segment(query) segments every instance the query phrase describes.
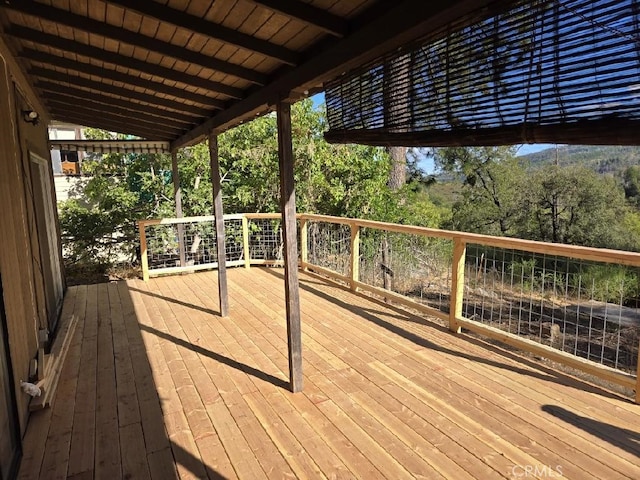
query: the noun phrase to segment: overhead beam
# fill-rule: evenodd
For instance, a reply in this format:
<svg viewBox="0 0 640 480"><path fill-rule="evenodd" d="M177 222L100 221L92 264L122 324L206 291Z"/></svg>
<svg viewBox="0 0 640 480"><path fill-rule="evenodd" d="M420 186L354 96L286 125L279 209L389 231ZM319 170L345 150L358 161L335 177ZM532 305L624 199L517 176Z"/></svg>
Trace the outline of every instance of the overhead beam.
<svg viewBox="0 0 640 480"><path fill-rule="evenodd" d="M344 19L338 16L332 14L327 11L299 1L283 0L250 0L251 2L262 6L268 9L298 20L306 24L317 28L337 37L344 37L348 31L348 22Z"/></svg>
<svg viewBox="0 0 640 480"><path fill-rule="evenodd" d="M143 110L131 110L88 100L79 101L75 97L59 94L51 94L45 97L45 102L50 105L68 106L74 109L81 109L87 111L92 111L96 114L101 116L120 117L124 120L130 120L135 119L136 122L145 123L149 126L155 126L160 127L168 131L178 132L183 131L187 128L184 124L177 124L171 120L146 114Z"/></svg>
<svg viewBox="0 0 640 480"><path fill-rule="evenodd" d="M211 70L230 75L263 86L267 81L267 76L259 72L208 56L195 51L166 42L86 17L31 0L20 0L11 2L0 2L0 7L5 7L32 16L68 26L73 29L87 32L115 40L188 63L197 65ZM124 5L129 9L130 5ZM142 4L147 2L137 2ZM160 8L165 8L158 4Z"/></svg>
<svg viewBox="0 0 640 480"><path fill-rule="evenodd" d="M289 65L296 65L300 59L299 54L284 47L254 37L179 10L173 9L155 2L132 2L128 0L108 0L107 3L116 4L145 16L194 32L207 37L216 39L224 43L234 45L240 48L263 55Z"/></svg>
<svg viewBox="0 0 640 480"><path fill-rule="evenodd" d="M118 133L132 135L146 139L161 140L161 141L170 140L174 136L155 130L148 130L139 126L130 124L126 125L119 122L115 122L102 118L98 118L94 115L87 115L71 111L63 110L50 109L52 119L75 124L82 126L101 129Z"/></svg>
<svg viewBox="0 0 640 480"><path fill-rule="evenodd" d="M170 86L157 82L148 80L114 70L106 69L90 64L48 54L40 51L29 49L25 49L20 53L20 57L37 62L61 68L118 82L135 87L160 93L219 109L224 108L225 102L208 96L188 91L182 88ZM65 74L57 72L51 74L51 70L33 66L29 71L37 71L38 75L55 80L62 78ZM67 76L75 79L75 76Z"/></svg>
<svg viewBox="0 0 640 480"><path fill-rule="evenodd" d="M58 89L63 92L70 90L81 90L74 87L81 87L116 96L126 101L136 101L151 105L155 107L163 107L169 109L168 113L172 115L179 113L185 118L191 118L191 122L195 122L195 118L208 116L211 112L209 110L144 93L134 90L100 82L93 81L84 77L63 74L57 71L38 67L32 67L28 71L31 77L35 79L39 88L51 91ZM55 83L48 80L54 80L61 83Z"/></svg>
<svg viewBox="0 0 640 480"><path fill-rule="evenodd" d="M227 317L229 313L228 286L226 270L226 249L221 182L217 136L212 133L209 137L210 164L213 195L213 202L215 219L216 239L216 246L218 265L218 282L220 315L223 317Z"/></svg>
<svg viewBox="0 0 640 480"><path fill-rule="evenodd" d="M302 356L301 323L298 271L297 231L296 216L295 188L290 105L280 101L277 105L277 125L281 210L284 241L284 265L286 308L286 321L287 327L290 388L293 393L302 391L303 387Z"/></svg>
<svg viewBox="0 0 640 480"><path fill-rule="evenodd" d="M74 88L51 82L40 81L36 83L36 87L45 92L45 97L49 98L69 101L78 100L82 102L97 102L105 105L105 109L112 105L126 109L136 113L152 115L164 119L169 120L173 123L180 123L184 125L192 126L196 121L194 117L151 106L133 102L127 99L112 97L93 92Z"/></svg>
<svg viewBox="0 0 640 480"><path fill-rule="evenodd" d="M172 149L198 142L212 130L221 132L253 117L275 103L283 92L311 90L324 82L332 79L345 72L362 65L428 34L454 20L467 11L480 9L492 0L433 0L429 2L422 0L399 0L395 6L372 19L343 39L335 42L313 55L304 63L292 70L275 77L270 84L258 90L243 100L235 103L184 135L172 142ZM287 99L295 99L292 94Z"/></svg>
<svg viewBox="0 0 640 480"><path fill-rule="evenodd" d="M84 125L90 127L102 128L100 122L108 122L113 125L117 125L125 129L117 131L121 133L135 133L126 129L131 128L138 128L148 133L155 133L164 135L160 139L175 138L180 130L155 123L141 120L132 116L128 117L113 115L86 108L76 105L70 105L66 103L61 103L53 101L46 101L47 105L50 107L51 111L59 114L74 115L81 118L85 121ZM153 134L150 138L157 138Z"/></svg>
<svg viewBox="0 0 640 480"><path fill-rule="evenodd" d="M8 35L71 53L102 61L128 69L132 69L156 77L169 80L214 92L232 98L239 99L243 98L243 92L240 88L231 87L220 82L213 81L158 65L142 61L135 58L122 55L78 42L42 32L31 28L13 25L5 31Z"/></svg>

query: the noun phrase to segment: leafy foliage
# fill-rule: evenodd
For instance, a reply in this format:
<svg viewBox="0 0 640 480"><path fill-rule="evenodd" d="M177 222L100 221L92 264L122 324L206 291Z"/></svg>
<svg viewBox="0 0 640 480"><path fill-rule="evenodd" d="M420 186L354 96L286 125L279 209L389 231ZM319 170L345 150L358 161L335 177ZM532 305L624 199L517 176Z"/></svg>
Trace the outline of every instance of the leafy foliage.
<svg viewBox="0 0 640 480"><path fill-rule="evenodd" d="M562 168L555 166L548 166L536 172L531 178L524 200L523 210L527 224L522 225L521 236L532 239L579 245L620 248L624 246L624 227L621 221L624 217L625 207L623 191L612 178L600 176L586 168Z"/></svg>
<svg viewBox="0 0 640 480"><path fill-rule="evenodd" d="M627 267L620 265L595 265L587 267L581 274L579 284L576 280L578 276L572 277L572 288L587 297L606 302L611 302L623 304L638 295L639 280L637 274Z"/></svg>
<svg viewBox="0 0 640 480"><path fill-rule="evenodd" d="M487 147L473 148L454 147L439 150L436 154L436 163L447 172L457 174L463 184L461 198L452 206L451 228L497 235L515 235L521 211L521 185L525 178L524 169L513 155L514 151L511 147Z"/></svg>
<svg viewBox="0 0 640 480"><path fill-rule="evenodd" d="M636 250L639 246L636 233L640 228L640 218L625 202L625 192L622 187L613 177L600 175L586 167L563 167L548 165L533 171L527 170L519 158L514 157L515 151L509 147L493 147L471 148L456 147L437 150L436 160L441 169L458 177L463 183L459 199L453 204L450 228L481 233L571 244ZM628 182L627 197L633 192L634 175L631 169Z"/></svg>
<svg viewBox="0 0 640 480"><path fill-rule="evenodd" d="M292 111L294 162L298 210L311 213L370 218L438 227L444 210L434 207L418 180L395 192L386 188L391 162L385 149L358 145L330 145L322 139L326 127L323 111L314 109L311 99L294 104ZM80 196L61 205L61 226L67 242L67 251L74 262L90 258L106 262L135 258L137 247L136 220L175 216L170 155L113 155L91 156L83 163L83 171L91 176ZM277 130L275 114L269 114L224 133L218 137L224 208L226 212L279 212L279 188ZM212 196L208 146L206 142L180 150L178 154L183 210L184 216L212 214ZM89 138L100 139L111 138L108 132L90 130L84 134ZM417 178L415 171L410 178Z"/></svg>
<svg viewBox="0 0 640 480"><path fill-rule="evenodd" d="M137 245L137 233L136 220L166 215L173 209L167 204L171 197L170 158L162 155L109 154L102 157L90 156L83 163L83 171L91 176L84 186L83 191L77 193L75 197L60 205L60 225L65 244L66 258L72 263L91 261L108 264L114 260L129 261L136 257ZM85 132L86 138L103 139L109 134L91 129Z"/></svg>

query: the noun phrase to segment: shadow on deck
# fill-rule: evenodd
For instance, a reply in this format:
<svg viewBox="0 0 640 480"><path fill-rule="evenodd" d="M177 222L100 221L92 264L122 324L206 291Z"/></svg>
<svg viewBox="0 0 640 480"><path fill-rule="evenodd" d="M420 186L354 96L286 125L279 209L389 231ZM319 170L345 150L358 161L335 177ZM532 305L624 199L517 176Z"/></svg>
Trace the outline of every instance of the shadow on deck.
<svg viewBox="0 0 640 480"><path fill-rule="evenodd" d="M393 478L521 478L526 475L539 478L638 478L640 463L640 407L613 394L470 337L453 335L441 327L415 315L301 274L304 392L292 395L286 388L288 368L282 270L256 268L229 270L230 317L218 318L216 272L153 279L148 283L133 281L71 288L66 299L80 319L64 368L53 408L32 415L25 441L20 478Z"/></svg>

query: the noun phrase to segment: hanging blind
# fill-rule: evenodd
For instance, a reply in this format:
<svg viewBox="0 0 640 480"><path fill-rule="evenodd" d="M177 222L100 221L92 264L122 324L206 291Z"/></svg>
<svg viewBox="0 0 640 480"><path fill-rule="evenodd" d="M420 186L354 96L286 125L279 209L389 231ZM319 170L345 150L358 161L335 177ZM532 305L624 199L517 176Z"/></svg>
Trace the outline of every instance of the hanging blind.
<svg viewBox="0 0 640 480"><path fill-rule="evenodd" d="M49 144L52 149L71 151L81 151L107 154L112 153L124 153L157 154L170 153L170 147L169 142L163 141L131 140L50 140Z"/></svg>
<svg viewBox="0 0 640 480"><path fill-rule="evenodd" d="M395 52L326 84L326 102L329 127L326 137L329 142L411 146L486 145L543 142L640 145L640 0L535 0L514 2L497 14L479 12L462 18L399 52Z"/></svg>

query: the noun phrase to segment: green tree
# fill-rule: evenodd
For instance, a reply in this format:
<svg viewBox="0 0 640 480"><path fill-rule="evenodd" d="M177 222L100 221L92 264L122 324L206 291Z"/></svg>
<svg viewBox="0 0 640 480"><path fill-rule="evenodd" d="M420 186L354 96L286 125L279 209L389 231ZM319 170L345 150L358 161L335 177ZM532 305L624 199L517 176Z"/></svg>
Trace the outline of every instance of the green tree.
<svg viewBox="0 0 640 480"><path fill-rule="evenodd" d="M630 204L636 207L640 207L640 166L633 165L626 168L623 174L623 184L625 195Z"/></svg>
<svg viewBox="0 0 640 480"><path fill-rule="evenodd" d="M600 175L585 167L548 165L533 172L524 169L510 147L493 147L471 148L456 147L440 149L436 152L436 160L444 171L457 175L462 180L461 198L453 205L450 226L454 229L552 242L610 248L637 249L636 233L638 229L638 220L629 210L625 203L624 191L613 177ZM629 174L630 184L633 177Z"/></svg>
<svg viewBox="0 0 640 480"><path fill-rule="evenodd" d="M137 220L172 215L172 193L170 167L170 158L165 155L109 154L104 156L90 155L83 162L83 173L88 176L81 192L76 192L72 198L60 205L60 223L62 235L66 242L67 260L72 263L89 262L111 263L114 259L135 260L137 247ZM89 128L84 135L90 139L107 139L116 137L106 132Z"/></svg>
<svg viewBox="0 0 640 480"><path fill-rule="evenodd" d="M414 184L393 192L387 186L391 159L383 148L353 145L329 145L322 136L326 128L323 111L315 110L310 99L295 104L292 109L293 140L298 211L377 219L436 226L442 214ZM81 199L72 200L61 206L61 225L75 258L102 258L106 262L117 257L135 257L137 236L136 220L148 218L171 217L175 215L170 155L134 155L89 156L82 167L90 176ZM225 212L273 212L279 210L279 185L277 147L277 131L275 115L270 114L219 135L219 147ZM184 216L212 213L212 196L208 145L203 143L180 150L178 156ZM89 138L111 138L111 133L99 131L88 131Z"/></svg>
<svg viewBox="0 0 640 480"><path fill-rule="evenodd" d="M588 168L563 168L556 166L547 166L531 176L523 209L526 213L527 223L521 224L520 235L526 238L545 241L599 247L620 248L626 246L624 222L626 211L623 189L610 177L600 176Z"/></svg>
<svg viewBox="0 0 640 480"><path fill-rule="evenodd" d="M298 210L302 211L347 216L372 216L377 208L379 193L384 190L390 160L382 148L354 145L330 145L322 138L326 127L323 110L314 109L312 100L303 100L292 107L293 146L295 162L294 167ZM279 190L277 128L275 114L269 114L225 132L219 139L219 151L223 181L223 191L226 211L247 211L268 212L279 211Z"/></svg>
<svg viewBox="0 0 640 480"><path fill-rule="evenodd" d="M435 160L441 169L457 176L462 180L461 198L453 206L450 227L456 229L494 235L515 235L521 214L521 188L526 177L524 169L516 158L512 147L452 147L437 150Z"/></svg>

